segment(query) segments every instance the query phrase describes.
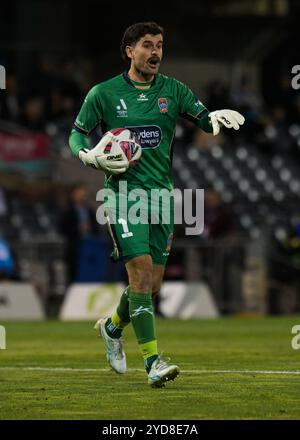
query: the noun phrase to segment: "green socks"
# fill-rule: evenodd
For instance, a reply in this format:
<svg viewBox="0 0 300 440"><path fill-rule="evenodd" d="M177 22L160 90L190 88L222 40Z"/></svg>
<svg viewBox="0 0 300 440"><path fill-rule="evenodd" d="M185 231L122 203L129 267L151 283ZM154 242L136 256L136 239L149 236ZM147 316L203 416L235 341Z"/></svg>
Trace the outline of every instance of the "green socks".
<svg viewBox="0 0 300 440"><path fill-rule="evenodd" d="M107 334L112 338L120 338L122 334L122 330L131 322L133 326L134 330L145 365L147 372L149 372L152 364L157 358L158 354L155 327L155 319L152 298L152 294L150 293L133 292L128 285L123 293L116 311L106 322L105 327Z"/></svg>
<svg viewBox="0 0 300 440"><path fill-rule="evenodd" d="M133 326L142 355L147 367L147 362L146 360L151 358L152 363L158 356L155 328L155 320L151 293L146 294L129 290L129 311L131 322Z"/></svg>
<svg viewBox="0 0 300 440"><path fill-rule="evenodd" d="M128 296L129 286L128 286L123 293L120 299L120 302L115 313L112 315L113 316L106 321L105 327L107 334L112 338L120 338L122 334L122 330L130 323L129 310Z"/></svg>
<svg viewBox="0 0 300 440"><path fill-rule="evenodd" d="M126 325L130 323L129 308L129 296L128 298L129 292L129 286L127 286L120 299L120 302L117 308L117 314L121 322L120 321L120 326L124 328Z"/></svg>

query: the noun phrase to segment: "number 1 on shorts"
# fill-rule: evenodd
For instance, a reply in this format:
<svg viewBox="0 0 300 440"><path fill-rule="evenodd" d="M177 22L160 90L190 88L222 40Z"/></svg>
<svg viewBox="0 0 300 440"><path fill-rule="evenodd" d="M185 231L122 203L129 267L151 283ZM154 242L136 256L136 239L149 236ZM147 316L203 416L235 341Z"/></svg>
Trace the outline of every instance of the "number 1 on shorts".
<svg viewBox="0 0 300 440"><path fill-rule="evenodd" d="M125 238L133 236L133 233L129 231L127 223L125 219L120 218L119 220L118 218L118 223L122 225L123 229L123 232L121 236L123 238Z"/></svg>

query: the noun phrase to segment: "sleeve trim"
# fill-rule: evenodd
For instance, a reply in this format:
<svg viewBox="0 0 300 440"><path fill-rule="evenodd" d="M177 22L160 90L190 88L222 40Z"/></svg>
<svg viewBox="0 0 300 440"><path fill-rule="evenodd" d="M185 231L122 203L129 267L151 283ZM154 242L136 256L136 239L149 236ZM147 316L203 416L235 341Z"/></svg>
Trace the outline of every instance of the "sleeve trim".
<svg viewBox="0 0 300 440"><path fill-rule="evenodd" d="M183 118L195 123L201 119L205 116L209 114L209 111L206 109L204 109L197 114L198 115L193 115L189 113L180 113L180 116L183 117Z"/></svg>
<svg viewBox="0 0 300 440"><path fill-rule="evenodd" d="M76 121L73 125L73 128L77 131L82 134L87 135L89 134L88 131L80 127L76 124Z"/></svg>

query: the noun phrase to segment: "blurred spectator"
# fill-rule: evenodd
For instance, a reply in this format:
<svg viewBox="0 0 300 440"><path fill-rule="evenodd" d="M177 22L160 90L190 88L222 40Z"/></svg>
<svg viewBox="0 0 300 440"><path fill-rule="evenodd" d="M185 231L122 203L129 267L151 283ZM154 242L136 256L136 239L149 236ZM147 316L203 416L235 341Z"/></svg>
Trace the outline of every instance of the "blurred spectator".
<svg viewBox="0 0 300 440"><path fill-rule="evenodd" d="M0 217L5 217L7 214L8 213L8 209L5 195L4 191L0 186Z"/></svg>
<svg viewBox="0 0 300 440"><path fill-rule="evenodd" d="M260 112L262 108L262 98L258 90L247 75L243 75L237 83L232 89L231 94L231 101L234 105L236 107L241 110L244 109L248 111L251 110L256 112Z"/></svg>
<svg viewBox="0 0 300 440"><path fill-rule="evenodd" d="M204 219L204 228L203 237L213 239L222 238L227 235L234 231L235 227L233 216L232 212L228 205L224 204L221 199L218 193L213 189L207 189L205 192Z"/></svg>
<svg viewBox="0 0 300 440"><path fill-rule="evenodd" d="M283 242L277 242L277 248L281 255L285 256L292 265L300 270L300 223L296 227L291 230L286 238ZM299 278L299 271L298 276Z"/></svg>
<svg viewBox="0 0 300 440"><path fill-rule="evenodd" d="M80 89L75 80L75 75L77 68L72 61L66 61L61 65L60 88L61 92L64 97L72 99L77 105L81 104L81 100L82 96Z"/></svg>
<svg viewBox="0 0 300 440"><path fill-rule="evenodd" d="M300 223L295 227L290 229L285 238L281 240L275 237L273 245L270 249L269 260L269 275L272 280L270 288L269 297L270 303L269 308L271 313L298 313L300 305Z"/></svg>
<svg viewBox="0 0 300 440"><path fill-rule="evenodd" d="M14 268L14 264L11 252L8 243L4 240L0 239L0 281L2 281L10 279L13 275Z"/></svg>
<svg viewBox="0 0 300 440"><path fill-rule="evenodd" d="M81 183L77 183L71 188L69 204L65 211L61 213L60 228L61 233L65 236L66 242L66 260L68 267L69 282L71 283L75 279L78 265L79 255L79 247L81 239L90 236L94 236L98 234L99 230L94 210L88 205L88 193L85 185Z"/></svg>
<svg viewBox="0 0 300 440"><path fill-rule="evenodd" d="M294 144L293 138L291 136L289 132L289 127L286 110L282 107L276 106L271 112L271 117L265 127L265 132L266 138L270 141L272 148L272 152L291 152Z"/></svg>
<svg viewBox="0 0 300 440"><path fill-rule="evenodd" d="M277 86L275 92L273 95L272 106L277 106L283 108L289 120L295 120L295 114L294 99L296 95L294 91L291 86L291 79L289 75L283 75L280 80L278 87Z"/></svg>
<svg viewBox="0 0 300 440"><path fill-rule="evenodd" d="M44 104L44 110L45 118L48 119L50 115L50 109L51 93L55 88L57 83L56 74L56 65L54 61L51 57L47 56L42 56L39 60L37 66L35 70L35 80L29 82L30 88L26 91L32 96L41 96Z"/></svg>
<svg viewBox="0 0 300 440"><path fill-rule="evenodd" d="M43 131L45 128L44 107L42 99L39 97L31 97L25 102L24 109L21 119L21 123L27 128L34 131Z"/></svg>

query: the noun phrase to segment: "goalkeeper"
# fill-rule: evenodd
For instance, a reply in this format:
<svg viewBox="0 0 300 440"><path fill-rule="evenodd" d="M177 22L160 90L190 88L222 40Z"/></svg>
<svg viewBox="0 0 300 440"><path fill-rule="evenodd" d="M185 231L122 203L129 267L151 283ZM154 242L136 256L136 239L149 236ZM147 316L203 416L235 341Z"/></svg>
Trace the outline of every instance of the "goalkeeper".
<svg viewBox="0 0 300 440"><path fill-rule="evenodd" d="M106 173L105 186L115 191L118 198L119 181L126 181L128 190L142 188L150 193L152 189L165 189L172 192L173 186L171 169L172 157L172 142L178 117L186 118L205 131L217 135L222 127L237 129L245 122L243 116L235 111L226 109L209 112L201 102L187 86L175 79L160 74L159 70L162 59L164 30L155 23L137 23L126 29L122 40L121 49L122 55L128 66L125 72L93 87L88 93L73 127L69 141L72 152L87 166L92 166ZM148 383L153 387L163 387L168 380L173 380L179 373L179 366L170 363L158 354L152 298L160 290L173 236L173 203L170 207L170 220L168 224L164 223L160 215L158 224L126 223L117 208L113 213L108 208L108 221L114 214L115 218L114 224L108 224L114 245L113 259L123 259L128 274L129 284L121 296L119 304L113 316L97 321L96 326L104 341L110 366L118 373L125 373L127 366L122 341L122 331L131 322L135 333L148 375ZM98 145L91 149L88 136L101 123L103 132L119 127L128 128L136 133L142 146L143 153L140 162L134 167L128 167L128 162L105 155L103 151L105 147L111 140L111 134L106 134ZM128 211L131 205L128 199Z"/></svg>

